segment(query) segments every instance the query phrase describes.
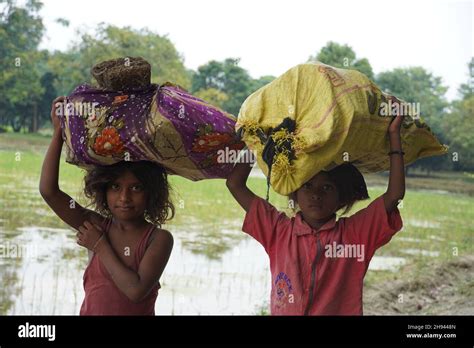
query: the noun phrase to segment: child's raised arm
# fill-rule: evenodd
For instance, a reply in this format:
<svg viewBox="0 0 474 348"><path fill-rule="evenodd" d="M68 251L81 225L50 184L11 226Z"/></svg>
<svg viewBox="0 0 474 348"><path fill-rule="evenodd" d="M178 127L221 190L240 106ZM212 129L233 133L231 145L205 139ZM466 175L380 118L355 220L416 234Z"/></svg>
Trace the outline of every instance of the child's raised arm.
<svg viewBox="0 0 474 348"><path fill-rule="evenodd" d="M39 187L40 194L46 202L61 219L76 230L83 224L86 219L92 220L96 223L100 223L101 219L100 215L90 210L83 208L68 195L60 190L58 182L59 170L59 164L63 142L59 120L56 114L56 104L64 102L64 97L58 97L52 102L51 116L54 132L46 155L43 162Z"/></svg>
<svg viewBox="0 0 474 348"><path fill-rule="evenodd" d="M238 161L226 181L226 185L233 196L246 212L249 210L252 200L256 197L254 193L247 187L246 183L249 175L252 168L252 164L248 163L239 163Z"/></svg>
<svg viewBox="0 0 474 348"><path fill-rule="evenodd" d="M404 197L405 191L405 177L403 153L402 151L400 133L400 129L402 121L402 116L396 116L391 123L388 129L388 133L390 141L390 172L388 188L385 194L383 195L385 208L388 213L394 210L397 206L399 201Z"/></svg>

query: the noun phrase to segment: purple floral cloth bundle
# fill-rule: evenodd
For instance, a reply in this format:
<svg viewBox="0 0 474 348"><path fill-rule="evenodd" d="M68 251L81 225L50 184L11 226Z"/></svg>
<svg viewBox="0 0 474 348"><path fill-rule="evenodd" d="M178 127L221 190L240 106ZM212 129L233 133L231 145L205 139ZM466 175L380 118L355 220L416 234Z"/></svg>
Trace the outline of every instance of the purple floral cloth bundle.
<svg viewBox="0 0 474 348"><path fill-rule="evenodd" d="M134 161L146 160L155 162L164 166L170 174L176 174L192 180L199 180L207 178L226 178L233 165L226 154L239 151L244 145L237 137L234 130L236 121L235 117L193 96L178 86L168 83L160 86L154 84L144 89L122 92L99 89L86 85L79 85L65 101L61 121L64 139L67 146L67 162L86 168L95 165L109 165L123 160Z"/></svg>

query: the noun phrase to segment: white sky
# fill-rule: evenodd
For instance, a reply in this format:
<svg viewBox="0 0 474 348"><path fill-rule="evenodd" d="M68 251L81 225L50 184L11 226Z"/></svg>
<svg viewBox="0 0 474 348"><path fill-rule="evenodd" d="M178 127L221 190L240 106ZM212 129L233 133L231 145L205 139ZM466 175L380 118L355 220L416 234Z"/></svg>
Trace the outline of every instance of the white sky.
<svg viewBox="0 0 474 348"><path fill-rule="evenodd" d="M98 23L102 22L139 29L145 27L161 35L167 35L185 59L185 66L195 70L212 59L222 60L228 57L241 57L240 66L246 69L255 78L265 75L277 76L316 53L329 41L350 45L359 57L367 57L375 73L399 67L421 66L443 79L444 84L450 87L447 94L448 99L456 98L459 84L467 82L468 74L467 63L473 55L473 0L406 1L334 0L318 1L296 0L96 0L66 1L62 0L44 0L44 6L41 13L47 30L41 48L65 50L73 40L78 40L75 30L80 28L92 31ZM55 18L64 18L70 21L69 29L55 23Z"/></svg>

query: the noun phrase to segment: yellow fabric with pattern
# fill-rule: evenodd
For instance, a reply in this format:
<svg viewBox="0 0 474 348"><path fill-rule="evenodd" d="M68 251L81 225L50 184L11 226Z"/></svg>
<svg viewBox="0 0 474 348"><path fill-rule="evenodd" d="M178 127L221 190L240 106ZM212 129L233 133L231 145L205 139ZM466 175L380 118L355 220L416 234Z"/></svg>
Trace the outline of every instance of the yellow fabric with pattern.
<svg viewBox="0 0 474 348"><path fill-rule="evenodd" d="M363 174L389 170L389 158L387 154L390 150L387 130L393 116L401 112L404 116L401 132L402 147L405 154L405 165L409 164L420 158L447 153L447 147L439 142L419 115L419 109L414 105L400 100L383 92L363 74L354 70L339 69L320 63L310 63L296 66L248 97L241 107L236 128L249 148L256 153L259 166L268 178L269 166L261 155L270 137L277 146L285 142L292 147L280 147L272 159L270 183L276 192L286 195L296 190L321 170L329 170L347 161L352 162ZM286 118L293 120L296 128L291 132L284 128L277 131L273 131Z"/></svg>

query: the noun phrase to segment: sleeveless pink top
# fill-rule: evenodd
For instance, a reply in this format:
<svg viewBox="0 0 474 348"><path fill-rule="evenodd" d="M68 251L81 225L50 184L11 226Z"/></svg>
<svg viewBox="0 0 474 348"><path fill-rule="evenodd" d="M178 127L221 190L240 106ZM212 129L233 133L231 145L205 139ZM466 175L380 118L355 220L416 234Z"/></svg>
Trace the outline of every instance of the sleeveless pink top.
<svg viewBox="0 0 474 348"><path fill-rule="evenodd" d="M85 292L85 297L80 310L80 315L155 315L154 308L160 285L158 282L143 300L138 303L134 303L124 294L120 290L114 283L107 270L100 260L99 256L94 253L90 262L85 271L83 278L83 284ZM150 237L155 227L151 226L143 235L135 249L134 260L132 267L134 271L138 272L139 265L144 255ZM112 220L108 218L105 222L105 234L109 232Z"/></svg>

